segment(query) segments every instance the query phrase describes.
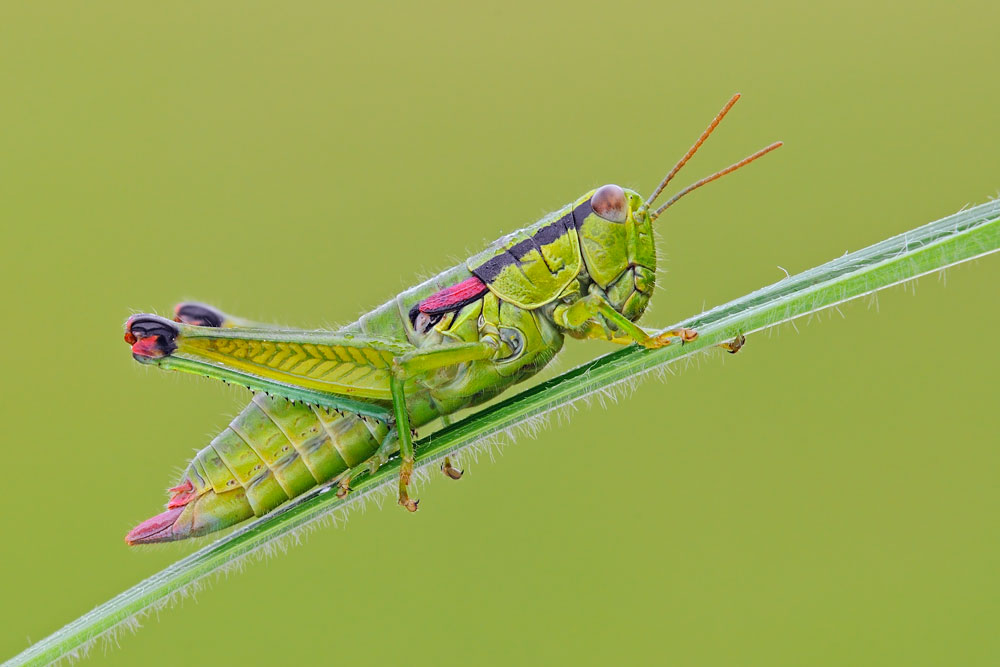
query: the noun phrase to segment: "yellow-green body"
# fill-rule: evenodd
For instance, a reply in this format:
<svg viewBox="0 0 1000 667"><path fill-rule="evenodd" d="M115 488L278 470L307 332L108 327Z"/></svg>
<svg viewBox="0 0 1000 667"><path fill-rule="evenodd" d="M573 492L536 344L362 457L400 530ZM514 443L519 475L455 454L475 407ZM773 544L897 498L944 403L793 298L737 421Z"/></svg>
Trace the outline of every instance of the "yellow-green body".
<svg viewBox="0 0 1000 667"><path fill-rule="evenodd" d="M394 354L412 346L416 350L480 341L485 336L495 335L511 353L499 358L461 362L416 375L404 384L410 423L414 428L488 400L541 370L562 348L565 333L584 335L561 326L552 318L555 307L575 303L588 294L600 294L631 321L643 313L654 287L656 259L650 222L636 221L631 213L643 202L637 194L627 191L630 213L622 223L605 220L589 207L593 191L532 225L498 240L483 252L398 296L336 332L341 335L399 343L398 351L317 346L306 342L270 342L225 338L191 339L187 345L204 359L226 362L230 366L261 374L260 369L297 376L297 383L322 391L334 384L353 399L374 406L392 403L387 381ZM349 406L332 407L259 392L230 425L194 457L184 475L196 497L178 517L175 531L179 538L207 533L250 517L266 514L284 502L369 460L378 451L390 430L386 419L352 412ZM422 330L409 317L414 306L435 292L479 274L489 291Z"/></svg>
<svg viewBox="0 0 1000 667"><path fill-rule="evenodd" d="M376 470L398 451L400 459L399 504L414 512L418 503L407 493L416 457L411 430L488 400L538 372L560 351L566 335L654 347L692 340L698 334L688 328L650 334L634 323L644 313L655 287L656 255L652 224L660 214L684 195L780 147L779 141L683 189L653 212L650 206L740 97L735 94L647 200L614 184L591 191L533 224L504 237L463 263L405 292L338 331L295 331L251 326L201 304L181 304L176 312L179 325L152 315L137 315L127 321L125 338L136 360L244 385L259 392L249 406L193 460L163 513L140 524L125 539L130 543L167 541L208 533L271 510L319 484L335 481L346 495L355 476ZM722 347L733 353L743 344L740 338ZM461 473L445 466L445 473L456 479Z"/></svg>

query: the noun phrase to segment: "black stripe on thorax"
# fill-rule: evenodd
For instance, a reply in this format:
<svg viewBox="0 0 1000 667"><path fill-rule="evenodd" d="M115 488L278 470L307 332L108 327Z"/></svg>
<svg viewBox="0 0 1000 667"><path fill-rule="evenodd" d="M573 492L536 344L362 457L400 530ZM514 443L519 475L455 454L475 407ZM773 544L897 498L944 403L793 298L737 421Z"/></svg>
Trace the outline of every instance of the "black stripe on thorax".
<svg viewBox="0 0 1000 667"><path fill-rule="evenodd" d="M533 250L541 251L541 247L553 243L571 230L575 233L586 218L593 211L589 199L560 218L536 231L530 238L518 242L502 254L493 257L481 265L472 269L472 273L485 282L489 283L493 282L504 268L520 263L527 254Z"/></svg>

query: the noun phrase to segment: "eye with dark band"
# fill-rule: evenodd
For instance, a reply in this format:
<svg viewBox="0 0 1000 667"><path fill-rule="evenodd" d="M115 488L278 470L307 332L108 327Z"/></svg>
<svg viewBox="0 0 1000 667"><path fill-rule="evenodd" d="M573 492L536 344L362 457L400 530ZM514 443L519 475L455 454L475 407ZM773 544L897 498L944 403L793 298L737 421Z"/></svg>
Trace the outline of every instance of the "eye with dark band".
<svg viewBox="0 0 1000 667"><path fill-rule="evenodd" d="M592 197L591 204L593 211L598 215L606 220L614 222L624 222L627 216L628 206L624 190L617 185L609 184L598 189Z"/></svg>

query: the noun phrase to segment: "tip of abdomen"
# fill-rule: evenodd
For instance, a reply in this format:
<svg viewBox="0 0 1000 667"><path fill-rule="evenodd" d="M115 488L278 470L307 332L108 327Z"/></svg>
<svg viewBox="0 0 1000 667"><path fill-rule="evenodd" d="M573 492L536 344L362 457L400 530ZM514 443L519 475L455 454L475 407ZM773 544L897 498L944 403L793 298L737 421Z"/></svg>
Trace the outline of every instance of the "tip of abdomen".
<svg viewBox="0 0 1000 667"><path fill-rule="evenodd" d="M185 507L175 507L144 521L130 531L125 538L126 544L131 545L171 541L178 539L183 539L184 536L175 536L173 528L178 518L184 511Z"/></svg>
<svg viewBox="0 0 1000 667"><path fill-rule="evenodd" d="M132 545L175 541L203 535L229 527L255 516L242 488L218 494L213 490L209 490L195 497L191 496L181 505L176 504L180 494L171 499L167 510L144 521L131 530L125 538L126 544Z"/></svg>

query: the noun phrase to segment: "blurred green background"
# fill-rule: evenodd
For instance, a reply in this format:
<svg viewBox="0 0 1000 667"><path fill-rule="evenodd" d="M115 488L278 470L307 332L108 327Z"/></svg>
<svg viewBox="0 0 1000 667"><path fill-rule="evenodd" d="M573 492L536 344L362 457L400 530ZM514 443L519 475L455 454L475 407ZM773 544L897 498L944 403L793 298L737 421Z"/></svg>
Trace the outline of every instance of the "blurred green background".
<svg viewBox="0 0 1000 667"><path fill-rule="evenodd" d="M343 324L412 283L595 186L614 181L648 193L734 91L745 97L679 180L681 186L778 138L782 151L684 201L661 220L662 286L646 324L671 323L792 273L998 194L998 3L968 2L711 3L214 3L168 7L119 2L4 3L0 8L0 215L3 222L3 504L0 520L0 657L8 657L190 551L192 544L128 550L121 539L133 524L160 510L179 469L243 405L247 396L217 383L143 370L121 342L122 322L132 312L168 310L180 298L205 300L247 317L303 326ZM995 256L892 291L806 325L752 337L740 356L715 355L665 383L650 382L608 410L595 405L471 468L463 481L423 485L418 516L390 507L320 531L287 553L223 579L95 658L105 664L282 664L311 662L436 664L997 664L1000 539L996 400L999 260ZM547 377L610 348L573 340Z"/></svg>

